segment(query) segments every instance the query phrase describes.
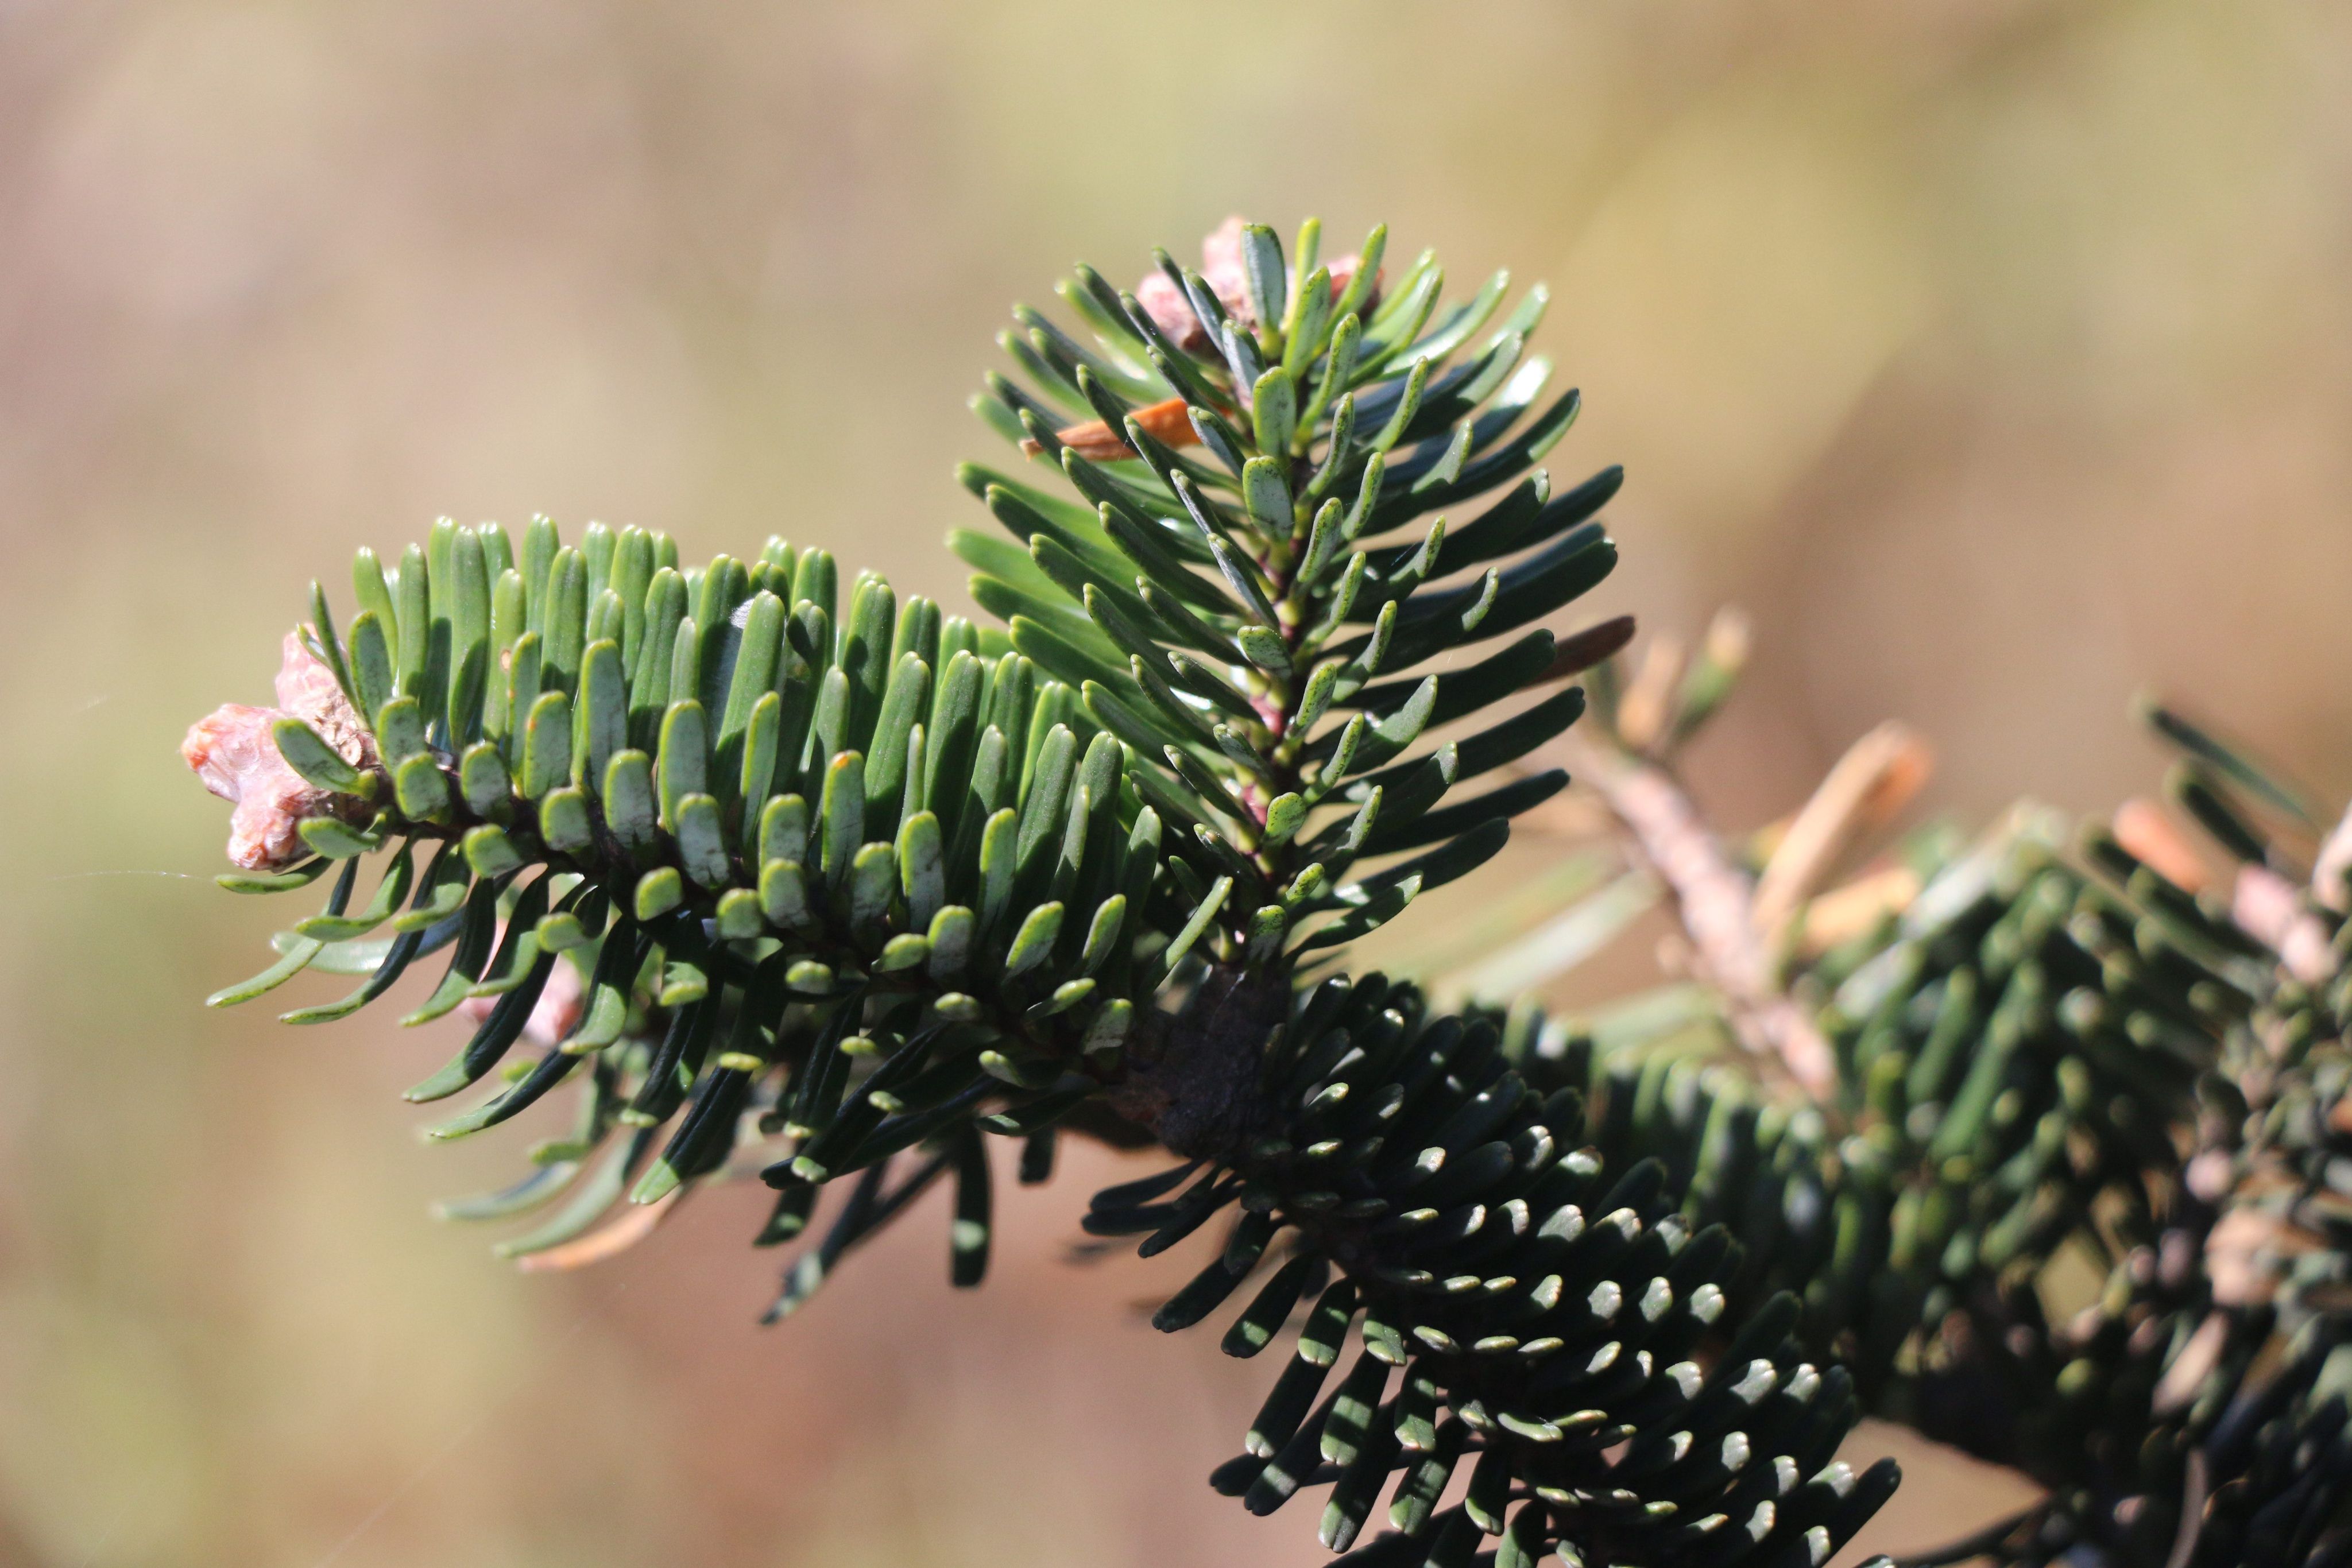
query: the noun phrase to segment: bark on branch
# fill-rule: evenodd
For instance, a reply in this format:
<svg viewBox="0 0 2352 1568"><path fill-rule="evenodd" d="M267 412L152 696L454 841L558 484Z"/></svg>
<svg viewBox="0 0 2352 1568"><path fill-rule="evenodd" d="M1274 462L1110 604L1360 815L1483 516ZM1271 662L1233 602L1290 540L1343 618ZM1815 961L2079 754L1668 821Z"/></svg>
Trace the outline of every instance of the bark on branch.
<svg viewBox="0 0 2352 1568"><path fill-rule="evenodd" d="M1755 883L1728 856L1681 785L1664 768L1624 754L1576 745L1573 770L1596 789L1632 837L1638 852L1672 893L1703 977L1722 994L1735 1037L1750 1051L1779 1062L1804 1091L1819 1101L1834 1092L1836 1071L1832 1049L1804 1009L1778 989L1769 953L1754 922Z"/></svg>

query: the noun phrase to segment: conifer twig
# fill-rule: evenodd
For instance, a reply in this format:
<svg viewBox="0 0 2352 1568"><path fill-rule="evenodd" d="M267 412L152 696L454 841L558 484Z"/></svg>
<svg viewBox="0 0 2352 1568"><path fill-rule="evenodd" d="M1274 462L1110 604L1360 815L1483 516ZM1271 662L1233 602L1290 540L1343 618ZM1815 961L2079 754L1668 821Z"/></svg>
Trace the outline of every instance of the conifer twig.
<svg viewBox="0 0 2352 1568"><path fill-rule="evenodd" d="M1817 1099L1827 1099L1835 1089L1836 1066L1829 1043L1809 1016L1773 984L1770 956L1753 921L1754 883L1727 854L1684 788L1663 767L1633 755L1570 742L1578 772L1593 785L1631 835L1639 854L1670 889L1705 977L1720 989L1739 1043L1753 1053L1776 1059L1801 1088Z"/></svg>

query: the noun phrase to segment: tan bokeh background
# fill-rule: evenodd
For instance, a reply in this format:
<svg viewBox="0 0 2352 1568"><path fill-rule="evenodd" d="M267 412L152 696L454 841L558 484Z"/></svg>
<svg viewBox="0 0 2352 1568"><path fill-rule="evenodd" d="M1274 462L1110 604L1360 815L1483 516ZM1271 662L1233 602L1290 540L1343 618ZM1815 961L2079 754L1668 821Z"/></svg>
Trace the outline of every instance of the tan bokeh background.
<svg viewBox="0 0 2352 1568"><path fill-rule="evenodd" d="M1543 339L1591 409L1551 461L1564 478L1622 459L1624 568L1594 602L1680 627L1736 597L1759 622L1754 678L1696 764L1727 822L1785 811L1843 744L1885 716L1912 719L1941 749L1934 806L1978 820L2021 790L2084 809L2147 785L2158 765L2123 712L2142 684L2176 693L2342 794L2352 774L2352 15L2340 3L2011 0L1612 0L761 5L356 0L339 5L0 2L0 962L15 1010L0 1061L0 1564L227 1566L1308 1563L1309 1506L1260 1525L1200 1483L1236 1441L1265 1378L1198 1334L1161 1340L1133 1308L1183 1268L1062 1260L1099 1156L1007 1203L996 1276L977 1296L950 1295L936 1216L917 1217L783 1331L755 1329L777 1260L746 1249L758 1195L713 1194L612 1269L517 1278L424 1206L499 1178L534 1133L427 1151L394 1095L449 1049L377 1019L308 1034L196 1001L255 967L276 911L211 889L224 816L177 766L180 730L221 699L259 700L305 583L445 514L656 525L703 555L782 533L959 601L940 530L976 513L948 471L989 441L962 408L1004 310L1084 255L1123 279L1238 207L1285 227L1318 210L1342 245L1384 216L1405 250L1437 242L1462 280L1505 262L1557 291ZM1919 1543L1981 1518L1986 1500L1913 1487L1883 1537Z"/></svg>

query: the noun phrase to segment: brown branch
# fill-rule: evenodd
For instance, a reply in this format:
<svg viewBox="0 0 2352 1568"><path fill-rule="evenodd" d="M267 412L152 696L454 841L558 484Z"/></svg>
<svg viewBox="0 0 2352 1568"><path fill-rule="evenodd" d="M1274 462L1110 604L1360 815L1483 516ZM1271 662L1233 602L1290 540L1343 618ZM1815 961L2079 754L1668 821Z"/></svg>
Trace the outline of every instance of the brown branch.
<svg viewBox="0 0 2352 1568"><path fill-rule="evenodd" d="M1731 861L1681 784L1661 767L1625 753L1571 742L1576 773L1594 786L1630 834L1640 855L1672 892L1703 977L1722 993L1736 1039L1749 1051L1776 1061L1813 1098L1826 1102L1835 1091L1836 1067L1831 1046L1805 1010L1777 988L1769 953L1753 921L1754 884L1747 873Z"/></svg>

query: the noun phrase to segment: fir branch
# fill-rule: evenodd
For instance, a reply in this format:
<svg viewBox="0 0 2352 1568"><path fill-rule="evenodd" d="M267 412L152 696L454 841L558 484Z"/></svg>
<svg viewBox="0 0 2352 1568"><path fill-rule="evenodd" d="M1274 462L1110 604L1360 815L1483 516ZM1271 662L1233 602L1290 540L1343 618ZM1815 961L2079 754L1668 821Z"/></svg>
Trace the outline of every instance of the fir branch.
<svg viewBox="0 0 2352 1568"><path fill-rule="evenodd" d="M1328 1481L1323 1539L1365 1564L1498 1562L1821 1563L1885 1497L1891 1468L1853 1474L1831 1457L1864 1404L2021 1464L2054 1489L2042 1510L1978 1539L2023 1563L2083 1542L2131 1566L2315 1563L2343 1551L2351 1223L2336 1194L2351 1153L2338 829L2303 873L2320 821L2304 791L2168 709L2149 716L2183 754L2167 791L2240 868L2228 902L2179 880L2187 857L2122 829L2076 844L2031 813L1962 852L1939 848L1826 952L1786 929L1924 765L1914 737L1880 730L1839 764L1755 879L1707 829L1670 757L1725 699L1748 646L1736 618L1618 680L1622 621L1559 643L1539 623L1608 576L1613 468L1555 495L1540 463L1577 413L1525 350L1548 299L1497 277L1450 308L1432 255L1387 277L1384 231L1327 267L1311 223L1293 248L1238 220L1125 294L1084 267L1059 290L1078 329L1023 308L976 410L1034 471L961 470L1003 533L954 536L997 632L787 545L688 570L657 534L436 528L391 566L362 551L347 632L316 592L271 709L226 710L192 737L189 760L240 805L237 892L331 891L226 1006L313 968L362 976L358 990L289 1021L347 1017L446 949L447 967L413 1022L468 1007L473 1036L416 1100L481 1089L444 1135L484 1130L573 1086L571 1135L541 1145L542 1173L451 1212L491 1218L571 1197L509 1249L559 1268L617 1250L700 1184L758 1168L778 1195L759 1244L803 1243L771 1316L789 1313L932 1182L953 1183L952 1281L982 1278L994 1199L987 1138L1019 1137L1024 1181L1050 1174L1057 1128L1160 1145L1185 1161L1165 1178L1098 1196L1087 1228L1160 1250L1213 1223L1223 1243L1158 1321L1181 1329L1255 1284L1224 1343L1255 1354L1307 1313L1244 1455L1217 1476L1258 1512ZM1476 871L1565 776L1464 788L1554 743L1582 711L1587 670L1611 734L1574 756L1676 908L1746 1071L1726 1072L1687 1034L1581 1034L1525 1009L1447 1015L1378 975L1300 980L1441 883ZM2042 1290L2064 1256L2106 1266L2095 1307L2049 1322ZM809 1245L823 1188L847 1177L849 1198ZM1365 1538L1376 1494L1392 1482L1389 1533Z"/></svg>

